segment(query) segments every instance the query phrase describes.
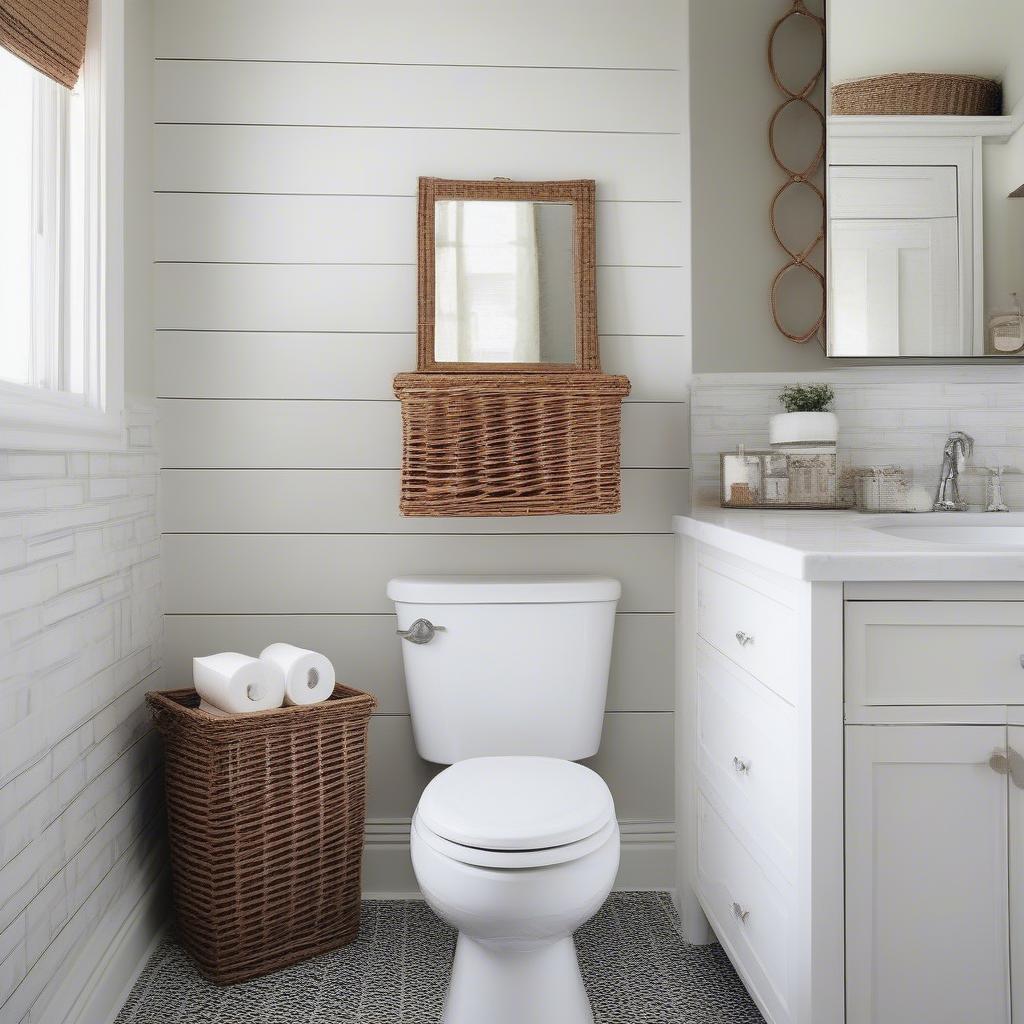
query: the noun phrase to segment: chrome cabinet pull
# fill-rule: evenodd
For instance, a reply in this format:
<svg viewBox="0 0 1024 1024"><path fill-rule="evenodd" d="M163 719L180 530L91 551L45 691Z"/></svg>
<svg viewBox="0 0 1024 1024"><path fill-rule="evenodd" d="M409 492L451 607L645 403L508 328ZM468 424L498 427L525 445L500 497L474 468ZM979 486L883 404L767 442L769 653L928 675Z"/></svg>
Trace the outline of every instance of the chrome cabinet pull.
<svg viewBox="0 0 1024 1024"><path fill-rule="evenodd" d="M747 919L749 916L749 911L744 909L741 905L736 902L732 902L731 908L734 915L741 924L745 924Z"/></svg>
<svg viewBox="0 0 1024 1024"><path fill-rule="evenodd" d="M1019 789L1024 789L1024 757L1012 747L1008 748L1007 757L1008 774L1011 782Z"/></svg>
<svg viewBox="0 0 1024 1024"><path fill-rule="evenodd" d="M991 769L1001 775L1006 775L1010 773L1010 761L1006 754L1000 751L997 751L992 753L989 759L988 764Z"/></svg>
<svg viewBox="0 0 1024 1024"><path fill-rule="evenodd" d="M413 622L407 630L397 629L396 634L411 643L421 645L429 643L434 637L435 633L446 631L446 627L432 624L428 619L420 618Z"/></svg>
<svg viewBox="0 0 1024 1024"><path fill-rule="evenodd" d="M742 759L735 755L732 760L733 766L737 773L743 774L744 773L748 773L750 768L750 762Z"/></svg>
<svg viewBox="0 0 1024 1024"><path fill-rule="evenodd" d="M737 631L735 634L735 638L741 646L745 646L754 641L754 636L742 631Z"/></svg>

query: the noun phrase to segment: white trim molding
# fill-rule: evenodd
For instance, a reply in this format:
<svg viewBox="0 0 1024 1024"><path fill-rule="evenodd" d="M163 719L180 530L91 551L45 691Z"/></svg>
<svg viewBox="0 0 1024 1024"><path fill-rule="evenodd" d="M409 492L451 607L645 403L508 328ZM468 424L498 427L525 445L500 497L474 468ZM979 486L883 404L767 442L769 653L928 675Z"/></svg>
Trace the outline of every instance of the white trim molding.
<svg viewBox="0 0 1024 1024"><path fill-rule="evenodd" d="M675 889L675 823L671 821L620 821L621 853L620 866L614 887L615 891L666 891ZM411 864L409 844L410 819L377 820L367 821L363 866L363 896L367 899L417 899L421 897Z"/></svg>

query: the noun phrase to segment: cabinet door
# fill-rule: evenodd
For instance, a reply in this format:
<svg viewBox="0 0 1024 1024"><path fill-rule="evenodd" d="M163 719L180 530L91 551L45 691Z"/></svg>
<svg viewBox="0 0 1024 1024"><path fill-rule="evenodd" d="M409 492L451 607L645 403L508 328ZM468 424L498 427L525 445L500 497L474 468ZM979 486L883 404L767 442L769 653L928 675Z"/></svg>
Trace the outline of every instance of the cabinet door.
<svg viewBox="0 0 1024 1024"><path fill-rule="evenodd" d="M992 754L1005 755L1006 726L849 726L846 730L846 852L847 1024L1007 1024L1010 1020L1007 823L1008 777L989 765Z"/></svg>
<svg viewBox="0 0 1024 1024"><path fill-rule="evenodd" d="M1011 979L1013 1018L1015 1024L1024 1024L1024 725L1011 725L1008 729L1008 751L1010 772L1009 801L1010 899L1010 942L1013 953L1011 960ZM1011 721L1022 721L1023 707L1010 708Z"/></svg>
<svg viewBox="0 0 1024 1024"><path fill-rule="evenodd" d="M926 356L961 355L958 234L956 218L872 220L831 219L829 225L831 294L830 299L832 354L838 356Z"/></svg>

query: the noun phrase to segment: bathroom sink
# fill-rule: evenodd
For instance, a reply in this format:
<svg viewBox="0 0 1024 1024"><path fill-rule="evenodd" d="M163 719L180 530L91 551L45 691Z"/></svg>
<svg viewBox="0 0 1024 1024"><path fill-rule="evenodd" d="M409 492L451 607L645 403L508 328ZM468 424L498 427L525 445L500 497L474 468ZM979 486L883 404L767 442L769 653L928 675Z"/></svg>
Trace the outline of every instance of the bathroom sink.
<svg viewBox="0 0 1024 1024"><path fill-rule="evenodd" d="M938 513L908 517L872 524L870 528L899 539L975 549L1024 549L1024 516L1000 513L982 514L960 513Z"/></svg>

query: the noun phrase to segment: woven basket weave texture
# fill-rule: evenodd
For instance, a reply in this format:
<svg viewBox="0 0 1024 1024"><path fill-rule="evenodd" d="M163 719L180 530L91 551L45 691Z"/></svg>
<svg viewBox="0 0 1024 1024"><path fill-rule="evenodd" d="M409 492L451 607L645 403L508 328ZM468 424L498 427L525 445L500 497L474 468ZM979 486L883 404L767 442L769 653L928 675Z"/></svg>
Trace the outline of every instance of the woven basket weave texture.
<svg viewBox="0 0 1024 1024"><path fill-rule="evenodd" d="M181 940L206 978L218 984L230 984L265 974L354 941L358 934L365 816L367 726L377 702L371 695L337 684L333 696L323 703L219 718L197 710L199 698L193 689L149 693L146 697L165 743L165 781L176 917Z"/></svg>
<svg viewBox="0 0 1024 1024"><path fill-rule="evenodd" d="M402 402L404 440L400 508L405 516L501 516L559 514L610 514L620 511L620 428L622 399L630 392L628 378L596 372L574 371L563 373L521 375L409 373L395 377L395 392Z"/></svg>
<svg viewBox="0 0 1024 1024"><path fill-rule="evenodd" d="M832 91L832 113L839 115L924 115L993 116L1002 114L1002 90L999 82L976 76L922 73L905 73L877 76L834 85Z"/></svg>

